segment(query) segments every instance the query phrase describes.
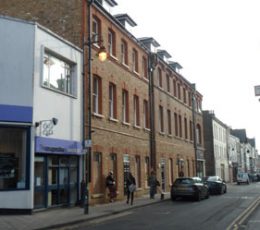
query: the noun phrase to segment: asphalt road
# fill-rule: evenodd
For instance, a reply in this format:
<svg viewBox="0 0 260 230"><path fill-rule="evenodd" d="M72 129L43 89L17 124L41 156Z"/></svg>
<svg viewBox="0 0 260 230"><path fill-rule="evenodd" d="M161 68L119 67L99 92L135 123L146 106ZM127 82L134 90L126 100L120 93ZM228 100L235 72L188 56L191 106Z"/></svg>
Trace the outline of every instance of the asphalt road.
<svg viewBox="0 0 260 230"><path fill-rule="evenodd" d="M190 200L167 201L149 206L136 209L101 219L96 220L78 225L70 226L61 229L65 229L109 230L168 230L192 230L213 230L234 229L233 226L235 220L239 220L241 213L246 213L248 208L260 195L260 183L253 183L249 185L228 185L228 190L226 194L212 196L208 199L197 202Z"/></svg>

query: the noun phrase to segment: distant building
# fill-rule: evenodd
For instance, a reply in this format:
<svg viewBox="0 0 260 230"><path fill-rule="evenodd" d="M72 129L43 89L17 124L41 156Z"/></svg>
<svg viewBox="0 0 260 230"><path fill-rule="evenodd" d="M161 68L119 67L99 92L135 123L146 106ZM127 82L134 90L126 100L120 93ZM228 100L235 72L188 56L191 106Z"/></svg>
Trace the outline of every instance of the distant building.
<svg viewBox="0 0 260 230"><path fill-rule="evenodd" d="M250 173L254 173L257 171L256 162L257 156L257 152L255 148L255 139L253 138L248 138L245 129L232 129L231 131L232 135L233 135L239 138L240 142L241 154L239 158L240 159L239 166L239 171L247 172Z"/></svg>
<svg viewBox="0 0 260 230"><path fill-rule="evenodd" d="M228 142L228 136L227 138L228 129L227 125L226 125L216 117L213 111L203 111L203 119L204 133L205 147L206 169L206 175L210 176L211 175L217 175L227 181L230 181L229 170L228 148L227 150Z"/></svg>

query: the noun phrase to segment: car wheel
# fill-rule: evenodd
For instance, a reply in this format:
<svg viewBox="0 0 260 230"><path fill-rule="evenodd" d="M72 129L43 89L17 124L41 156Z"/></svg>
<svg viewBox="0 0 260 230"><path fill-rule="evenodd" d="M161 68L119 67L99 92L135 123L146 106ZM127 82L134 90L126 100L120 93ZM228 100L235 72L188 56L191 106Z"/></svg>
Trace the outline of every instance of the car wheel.
<svg viewBox="0 0 260 230"><path fill-rule="evenodd" d="M221 196L224 192L224 187L222 185L219 193Z"/></svg>
<svg viewBox="0 0 260 230"><path fill-rule="evenodd" d="M174 201L178 198L176 196L172 195L171 198L172 201Z"/></svg>
<svg viewBox="0 0 260 230"><path fill-rule="evenodd" d="M227 193L227 187L225 185L224 193Z"/></svg>
<svg viewBox="0 0 260 230"><path fill-rule="evenodd" d="M210 196L210 194L208 190L205 197L207 200Z"/></svg>
<svg viewBox="0 0 260 230"><path fill-rule="evenodd" d="M195 200L198 201L202 200L201 199L201 193L202 192L198 191L195 196Z"/></svg>

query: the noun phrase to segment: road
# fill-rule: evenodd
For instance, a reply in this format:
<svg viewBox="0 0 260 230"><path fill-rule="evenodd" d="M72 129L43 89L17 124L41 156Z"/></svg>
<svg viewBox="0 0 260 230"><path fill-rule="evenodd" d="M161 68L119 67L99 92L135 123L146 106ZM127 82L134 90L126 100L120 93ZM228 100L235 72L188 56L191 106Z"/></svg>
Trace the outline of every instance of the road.
<svg viewBox="0 0 260 230"><path fill-rule="evenodd" d="M249 185L228 185L228 190L226 194L222 195L215 195L206 200L199 202L188 200L167 201L121 213L108 217L72 226L64 227L62 229L66 230L70 229L105 230L109 229L114 230L163 230L173 229L180 230L213 230L234 229L234 227L241 219L241 214L248 213L248 209L260 195L260 183L253 183Z"/></svg>

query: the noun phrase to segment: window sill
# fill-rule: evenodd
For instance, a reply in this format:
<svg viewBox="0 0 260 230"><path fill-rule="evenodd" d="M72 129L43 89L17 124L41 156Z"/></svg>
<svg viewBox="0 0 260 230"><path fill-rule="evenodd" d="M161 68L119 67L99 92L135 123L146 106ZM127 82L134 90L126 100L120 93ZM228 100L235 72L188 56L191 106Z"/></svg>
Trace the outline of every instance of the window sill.
<svg viewBox="0 0 260 230"><path fill-rule="evenodd" d="M140 74L134 70L133 69L134 74L138 75L139 77L140 75Z"/></svg>
<svg viewBox="0 0 260 230"><path fill-rule="evenodd" d="M100 118L104 118L104 115L96 113L93 113L94 116Z"/></svg>
<svg viewBox="0 0 260 230"><path fill-rule="evenodd" d="M139 129L140 131L141 127L137 125L134 125L135 130L136 129Z"/></svg>
<svg viewBox="0 0 260 230"><path fill-rule="evenodd" d="M125 63L122 62L122 64L125 68L129 69L129 66Z"/></svg>
<svg viewBox="0 0 260 230"><path fill-rule="evenodd" d="M149 82L149 79L147 77L143 76L143 79L147 82Z"/></svg>
<svg viewBox="0 0 260 230"><path fill-rule="evenodd" d="M150 132L151 131L150 128L144 128L145 131Z"/></svg>
<svg viewBox="0 0 260 230"><path fill-rule="evenodd" d="M109 121L111 121L117 123L118 121L119 120L111 117L109 117Z"/></svg>
<svg viewBox="0 0 260 230"><path fill-rule="evenodd" d="M122 124L126 126L130 126L131 124L127 122L124 122L123 120Z"/></svg>
<svg viewBox="0 0 260 230"><path fill-rule="evenodd" d="M113 55L114 54L109 54L109 58L110 57L116 61L118 61L118 58Z"/></svg>

